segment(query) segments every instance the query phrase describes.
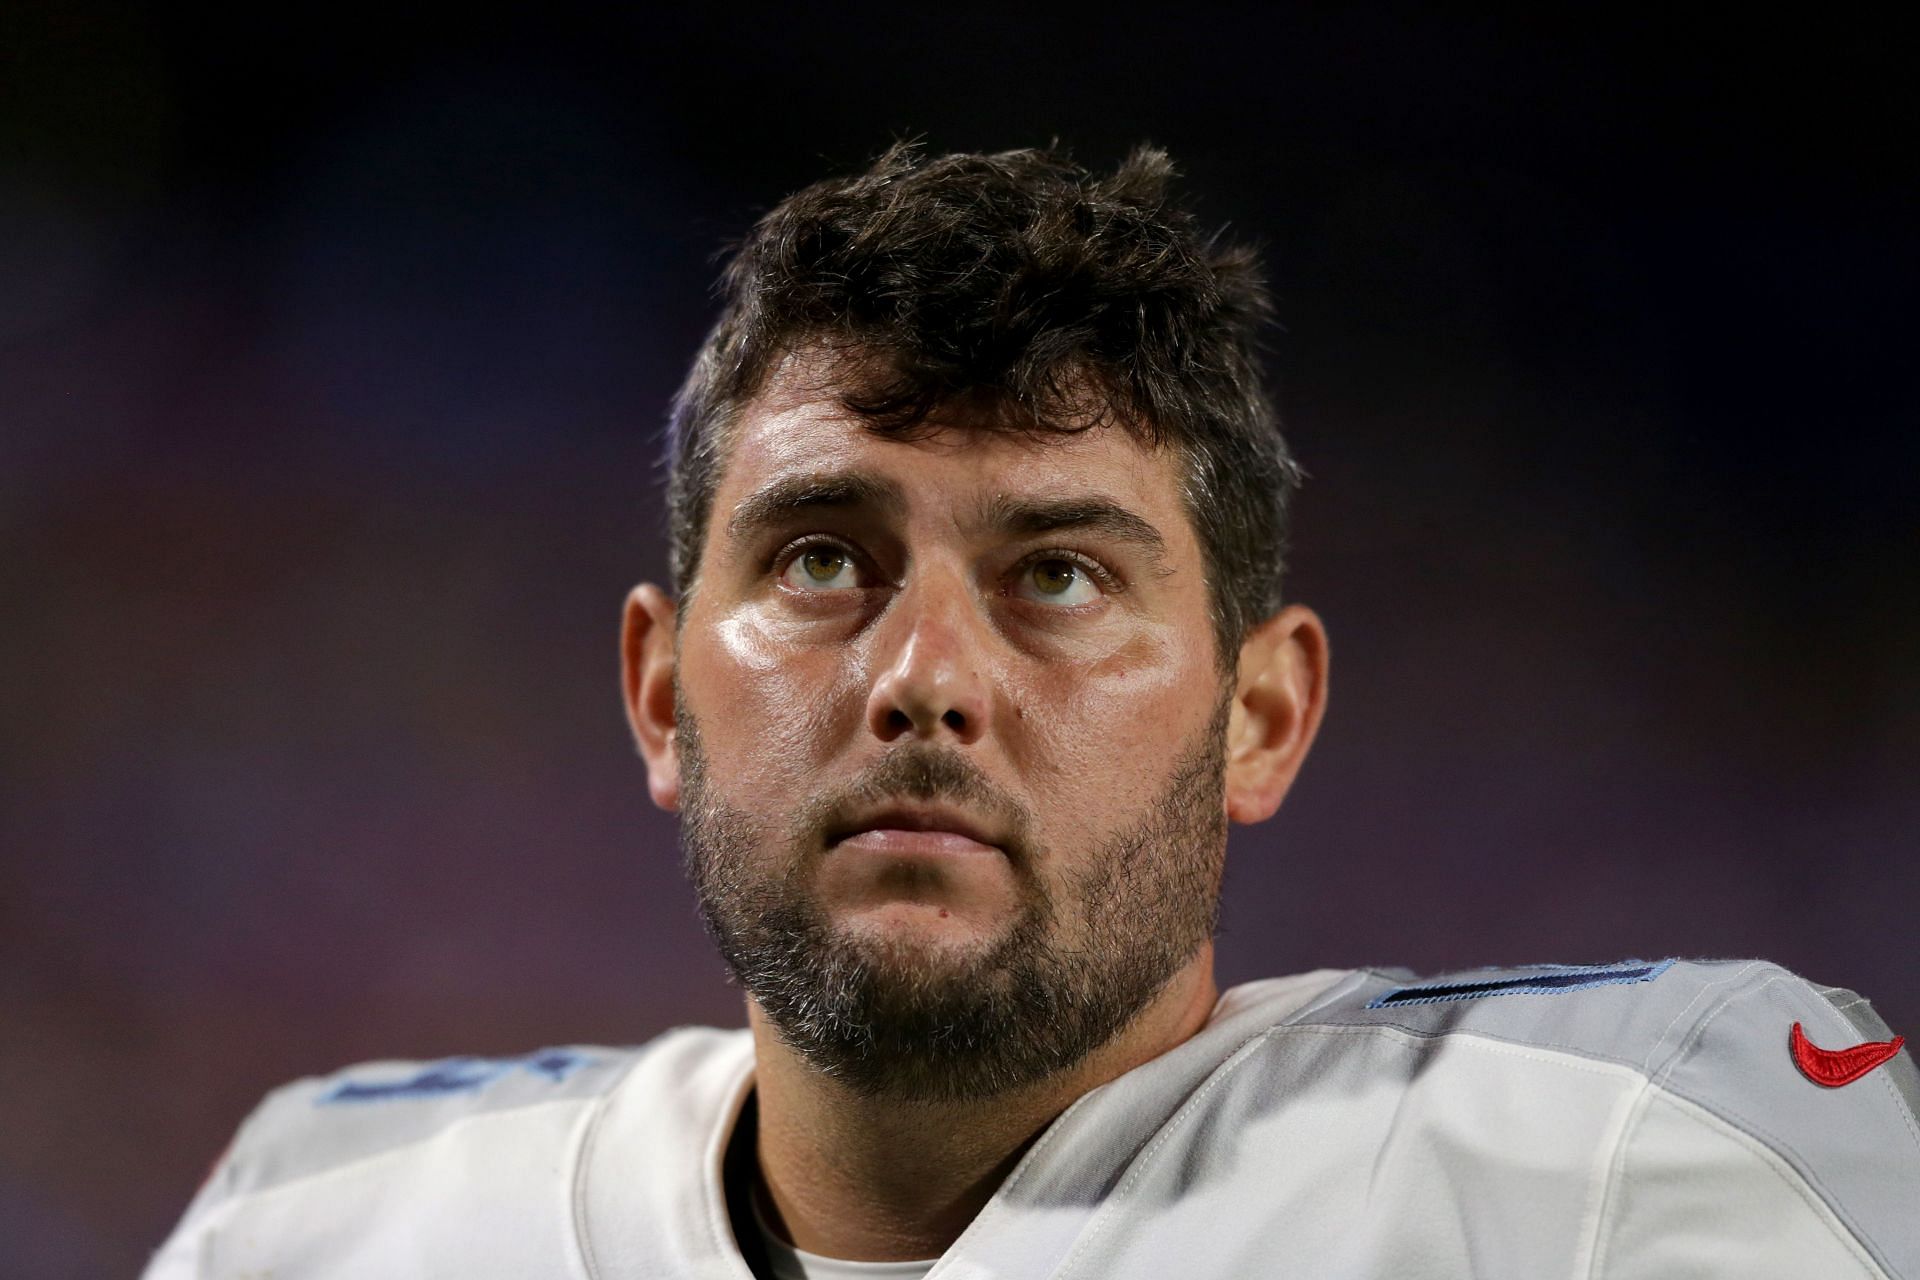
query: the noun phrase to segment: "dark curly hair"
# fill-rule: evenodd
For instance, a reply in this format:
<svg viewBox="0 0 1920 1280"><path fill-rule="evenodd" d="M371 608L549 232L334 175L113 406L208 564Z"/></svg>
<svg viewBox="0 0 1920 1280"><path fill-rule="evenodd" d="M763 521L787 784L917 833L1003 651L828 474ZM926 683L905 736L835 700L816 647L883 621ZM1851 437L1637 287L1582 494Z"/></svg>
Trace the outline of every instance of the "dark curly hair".
<svg viewBox="0 0 1920 1280"><path fill-rule="evenodd" d="M1261 379L1257 346L1272 309L1253 251L1200 234L1192 213L1167 197L1174 169L1163 150L1141 145L1110 177L1098 178L1055 149L925 157L915 143L896 143L863 174L816 183L776 205L734 249L719 283L724 307L673 404L666 461L671 573L683 606L695 590L703 541L735 417L788 352L818 352L831 356L842 403L877 432L905 436L941 407L964 402L995 428L1045 434L1116 422L1146 449L1172 448L1181 453L1184 505L1204 552L1219 671L1230 677L1247 631L1279 608L1290 495L1306 474L1291 457Z"/></svg>

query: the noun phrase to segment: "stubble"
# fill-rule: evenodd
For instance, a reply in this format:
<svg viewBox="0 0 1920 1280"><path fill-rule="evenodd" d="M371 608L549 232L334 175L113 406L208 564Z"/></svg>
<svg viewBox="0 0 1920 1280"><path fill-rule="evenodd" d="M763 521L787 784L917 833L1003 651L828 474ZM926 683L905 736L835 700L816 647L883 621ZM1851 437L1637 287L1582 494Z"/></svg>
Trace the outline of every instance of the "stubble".
<svg viewBox="0 0 1920 1280"><path fill-rule="evenodd" d="M681 845L705 923L731 970L786 1042L813 1066L861 1095L904 1101L956 1101L988 1099L1069 1069L1118 1034L1215 932L1225 847L1224 748L1230 702L1223 691L1212 716L1179 755L1162 788L1064 876L1046 872L1057 864L1047 851L1018 837L1006 849L1019 889L1020 910L995 942L972 949L939 948L836 930L813 890L825 815L891 799L936 800L1009 815L1017 832L1031 829L1020 809L1000 796L957 750L916 743L894 749L848 786L824 791L782 828L715 795L698 725L675 689L681 781Z"/></svg>

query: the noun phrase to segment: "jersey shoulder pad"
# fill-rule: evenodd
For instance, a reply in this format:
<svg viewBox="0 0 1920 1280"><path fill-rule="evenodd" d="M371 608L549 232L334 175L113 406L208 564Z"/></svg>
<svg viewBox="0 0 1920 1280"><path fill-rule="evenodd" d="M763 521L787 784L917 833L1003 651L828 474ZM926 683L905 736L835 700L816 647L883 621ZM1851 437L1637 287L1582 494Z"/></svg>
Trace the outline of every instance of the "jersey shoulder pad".
<svg viewBox="0 0 1920 1280"><path fill-rule="evenodd" d="M1744 1062L1763 1059L1771 1066L1819 1061L1818 1056L1795 1049L1797 1038L1835 1047L1894 1038L1866 1000L1850 990L1815 984L1770 961L1665 958L1584 965L1552 964L1473 969L1422 978L1400 969L1372 969L1306 1012L1300 1022L1330 1025L1391 1025L1424 1037L1467 1033L1628 1065L1663 1082L1700 1074L1730 1079L1746 1075ZM1907 1106L1920 1111L1920 1081L1909 1080L1910 1059L1895 1053L1882 1060L1900 1063L1891 1074Z"/></svg>
<svg viewBox="0 0 1920 1280"><path fill-rule="evenodd" d="M699 1041L728 1042L746 1033L682 1027L639 1047L562 1046L511 1057L453 1057L430 1061L385 1060L356 1064L326 1075L300 1079L271 1091L246 1119L186 1216L236 1196L257 1192L427 1140L454 1124L528 1107L557 1104L592 1105L652 1054L700 1052Z"/></svg>
<svg viewBox="0 0 1920 1280"><path fill-rule="evenodd" d="M1840 1220L1898 1273L1920 1275L1920 1233L1912 1206L1920 1203L1920 1072L1909 1049L1861 996L1844 988L1817 984L1768 961L1663 959L1595 965L1541 965L1473 970L1420 979L1402 970L1370 970L1297 1020L1303 1025L1390 1026L1441 1046L1449 1035L1479 1036L1626 1066L1643 1078L1642 1097L1670 1099L1662 1114L1692 1114L1701 1124L1722 1126L1798 1173Z"/></svg>

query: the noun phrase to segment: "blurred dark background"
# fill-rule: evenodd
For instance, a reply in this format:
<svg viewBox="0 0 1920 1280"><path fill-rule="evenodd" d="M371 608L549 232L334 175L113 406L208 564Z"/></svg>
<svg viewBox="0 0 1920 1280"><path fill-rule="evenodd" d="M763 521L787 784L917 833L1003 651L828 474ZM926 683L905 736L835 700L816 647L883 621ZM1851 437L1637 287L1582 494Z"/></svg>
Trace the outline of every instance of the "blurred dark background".
<svg viewBox="0 0 1920 1280"><path fill-rule="evenodd" d="M1912 937L1920 811L1920 449L1916 442L1916 83L1899 33L1804 12L1792 29L1439 17L1425 7L935 13L895 6L607 13L555 4L523 19L330 7L309 16L12 3L0 20L0 1217L0 1275L97 1277L136 1271L263 1089L355 1060L643 1040L676 1023L742 1019L678 874L674 819L651 808L617 699L616 623L628 587L665 576L658 462L664 403L711 316L712 253L785 192L915 134L939 151L1062 142L1104 168L1143 138L1171 149L1207 217L1263 244L1285 324L1273 354L1291 439L1311 478L1298 504L1293 595L1319 608L1334 638L1334 698L1316 753L1278 819L1234 832L1221 976L1228 982L1307 968L1759 954L1869 995L1897 1030L1920 1034L1920 973Z"/></svg>

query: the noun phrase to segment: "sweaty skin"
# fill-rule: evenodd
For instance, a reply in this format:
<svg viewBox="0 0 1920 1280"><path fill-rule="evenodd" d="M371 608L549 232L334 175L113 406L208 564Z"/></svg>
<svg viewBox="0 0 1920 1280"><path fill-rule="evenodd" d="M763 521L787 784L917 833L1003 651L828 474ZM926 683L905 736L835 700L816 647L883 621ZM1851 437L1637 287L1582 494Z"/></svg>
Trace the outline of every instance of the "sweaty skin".
<svg viewBox="0 0 1920 1280"><path fill-rule="evenodd" d="M678 641L675 603L653 583L635 587L625 609L622 662L627 707L657 805L677 812L683 795L675 697L699 726L703 789L754 824L749 848L769 875L797 867L836 933L917 967L957 964L1005 937L1034 877L1052 893L1058 942L1071 947L1081 924L1074 889L1109 838L1150 816L1142 810L1164 792L1183 748L1201 740L1221 697L1200 547L1182 507L1175 456L1147 452L1116 426L1039 439L983 430L958 412L934 419L939 431L913 441L876 436L820 386L783 371L738 417ZM751 996L761 1175L782 1232L802 1250L853 1260L927 1259L943 1252L974 1217L1034 1137L1079 1095L1165 1052L1203 1027L1216 1001L1211 941L1205 941L1116 1035L1067 1069L984 1100L906 1101L854 1091L789 1047ZM1328 638L1314 611L1292 603L1250 632L1238 656L1222 761L1224 817L1253 824L1276 812L1311 746L1327 700ZM848 816L828 800L895 750L921 744L959 753L983 781L990 803L963 806L1032 864L994 854L920 856L827 848L827 825ZM1103 497L1152 526L1160 548L1093 526L1020 534L990 527L991 500ZM899 503L806 508L736 536L735 517L749 498L784 479L849 475L894 488ZM809 836L811 857L794 862L795 823Z"/></svg>

